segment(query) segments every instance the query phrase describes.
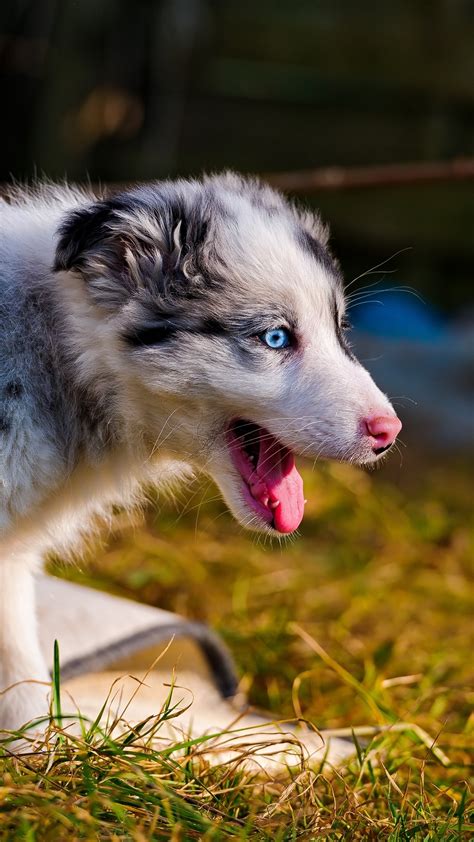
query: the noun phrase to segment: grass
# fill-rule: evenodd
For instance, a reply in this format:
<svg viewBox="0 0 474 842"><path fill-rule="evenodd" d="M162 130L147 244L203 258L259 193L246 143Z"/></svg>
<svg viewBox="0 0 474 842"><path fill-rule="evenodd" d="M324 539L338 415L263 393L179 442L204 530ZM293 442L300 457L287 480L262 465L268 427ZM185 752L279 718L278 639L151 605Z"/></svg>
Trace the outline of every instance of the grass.
<svg viewBox="0 0 474 842"><path fill-rule="evenodd" d="M59 676L56 672L53 715L43 751L15 756L7 746L0 764L0 838L15 840L101 839L206 840L464 840L474 835L474 808L470 799L474 721L472 714L472 615L471 565L473 556L469 475L465 465L429 466L422 462L369 475L348 466L328 465L306 475L307 514L300 539L289 544L267 546L238 530L212 491L199 486L176 510L170 504L148 514L147 523L119 533L81 569L54 564L55 572L206 621L219 630L235 654L243 689L255 705L273 712L278 717L302 716L322 728L355 730L358 756L343 774L303 767L284 780L255 779L239 765L208 765L204 742L186 740L161 752L152 739L166 719L176 715L172 695L158 716L114 740L95 723L84 723L82 734L75 738L63 730Z"/></svg>

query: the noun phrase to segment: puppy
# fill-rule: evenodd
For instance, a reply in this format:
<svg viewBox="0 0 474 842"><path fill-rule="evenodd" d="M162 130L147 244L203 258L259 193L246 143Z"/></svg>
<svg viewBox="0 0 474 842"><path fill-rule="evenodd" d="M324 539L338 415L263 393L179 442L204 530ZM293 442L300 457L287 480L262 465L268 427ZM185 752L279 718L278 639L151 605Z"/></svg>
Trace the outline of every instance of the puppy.
<svg viewBox="0 0 474 842"><path fill-rule="evenodd" d="M71 188L45 185L26 191L16 190L0 204L1 229L0 256L0 691L0 727L13 728L47 712L48 674L40 652L35 621L33 576L47 551L69 554L110 514L112 507L137 505L144 485L162 486L199 470L214 479L236 519L247 528L274 535L289 534L299 527L304 511L303 483L295 465L295 454L373 464L392 446L401 426L389 402L350 351L341 272L328 248L328 231L315 214L297 208L268 186L230 174L196 180L158 183L133 188L107 198Z"/></svg>

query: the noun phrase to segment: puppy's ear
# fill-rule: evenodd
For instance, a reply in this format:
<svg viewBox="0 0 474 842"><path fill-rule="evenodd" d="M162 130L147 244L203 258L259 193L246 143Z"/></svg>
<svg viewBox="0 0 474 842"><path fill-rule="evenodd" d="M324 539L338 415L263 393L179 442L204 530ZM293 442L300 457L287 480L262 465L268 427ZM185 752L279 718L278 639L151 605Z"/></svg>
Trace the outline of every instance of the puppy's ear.
<svg viewBox="0 0 474 842"><path fill-rule="evenodd" d="M207 233L207 223L202 213L188 213L183 203L161 195L147 193L143 198L124 196L98 202L72 212L61 225L54 266L55 271L75 271L81 274L95 302L104 308L114 310L126 303L133 295L141 290L150 293L155 300L185 296L196 290L201 278L199 258Z"/></svg>
<svg viewBox="0 0 474 842"><path fill-rule="evenodd" d="M67 270L83 270L87 263L88 256L96 250L100 250L104 245L110 233L108 229L113 220L113 212L108 202L97 202L87 207L79 209L71 213L61 225L58 232L59 236L56 250L54 266L54 271Z"/></svg>
<svg viewBox="0 0 474 842"><path fill-rule="evenodd" d="M158 214L148 214L146 208L139 205L128 206L118 198L96 202L72 212L60 226L54 265L55 271L74 271L81 275L94 302L105 309L115 311L129 301L131 297L141 289L153 286L155 294L159 292L163 265L163 254L166 249L166 244L162 229L166 219Z"/></svg>
<svg viewBox="0 0 474 842"><path fill-rule="evenodd" d="M135 285L127 264L126 255L127 246L125 233L120 232L120 222L116 209L111 201L100 201L72 212L63 222L58 232L59 236L53 267L55 271L74 271L81 274L94 301L107 309L116 309L125 303L133 293Z"/></svg>

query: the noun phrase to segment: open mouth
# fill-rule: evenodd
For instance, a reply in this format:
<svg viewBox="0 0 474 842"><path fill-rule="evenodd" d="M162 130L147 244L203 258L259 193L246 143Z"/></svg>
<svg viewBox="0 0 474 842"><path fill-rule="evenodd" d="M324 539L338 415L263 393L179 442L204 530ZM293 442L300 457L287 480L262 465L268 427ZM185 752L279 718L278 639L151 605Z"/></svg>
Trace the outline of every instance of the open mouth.
<svg viewBox="0 0 474 842"><path fill-rule="evenodd" d="M303 481L296 468L293 453L266 430L255 423L242 419L235 419L229 425L226 436L233 465L239 473L243 481L243 495L246 503L265 523L280 533L289 533L297 529L302 520L304 512L304 504Z"/></svg>

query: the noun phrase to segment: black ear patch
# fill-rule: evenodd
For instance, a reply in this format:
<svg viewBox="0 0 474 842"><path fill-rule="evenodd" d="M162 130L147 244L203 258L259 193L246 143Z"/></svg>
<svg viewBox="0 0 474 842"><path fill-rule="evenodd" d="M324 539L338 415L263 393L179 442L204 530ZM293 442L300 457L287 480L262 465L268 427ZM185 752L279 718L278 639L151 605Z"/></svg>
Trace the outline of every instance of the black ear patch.
<svg viewBox="0 0 474 842"><path fill-rule="evenodd" d="M150 185L92 202L69 213L60 225L54 265L56 271L78 270L87 286L87 291L98 306L115 311L137 294L150 296L160 302L196 296L208 281L200 257L208 232L208 208L196 201L196 207L188 208L183 198L166 186L161 187ZM157 341L163 341L172 334L168 326L160 338L160 332L154 328ZM186 271L182 270L186 260ZM148 340L138 344L149 344Z"/></svg>
<svg viewBox="0 0 474 842"><path fill-rule="evenodd" d="M88 254L96 248L102 246L106 237L110 235L109 224L114 220L114 212L109 202L98 202L89 207L72 212L61 225L59 229L59 239L56 252L54 266L55 271L63 270L80 269L84 267Z"/></svg>

